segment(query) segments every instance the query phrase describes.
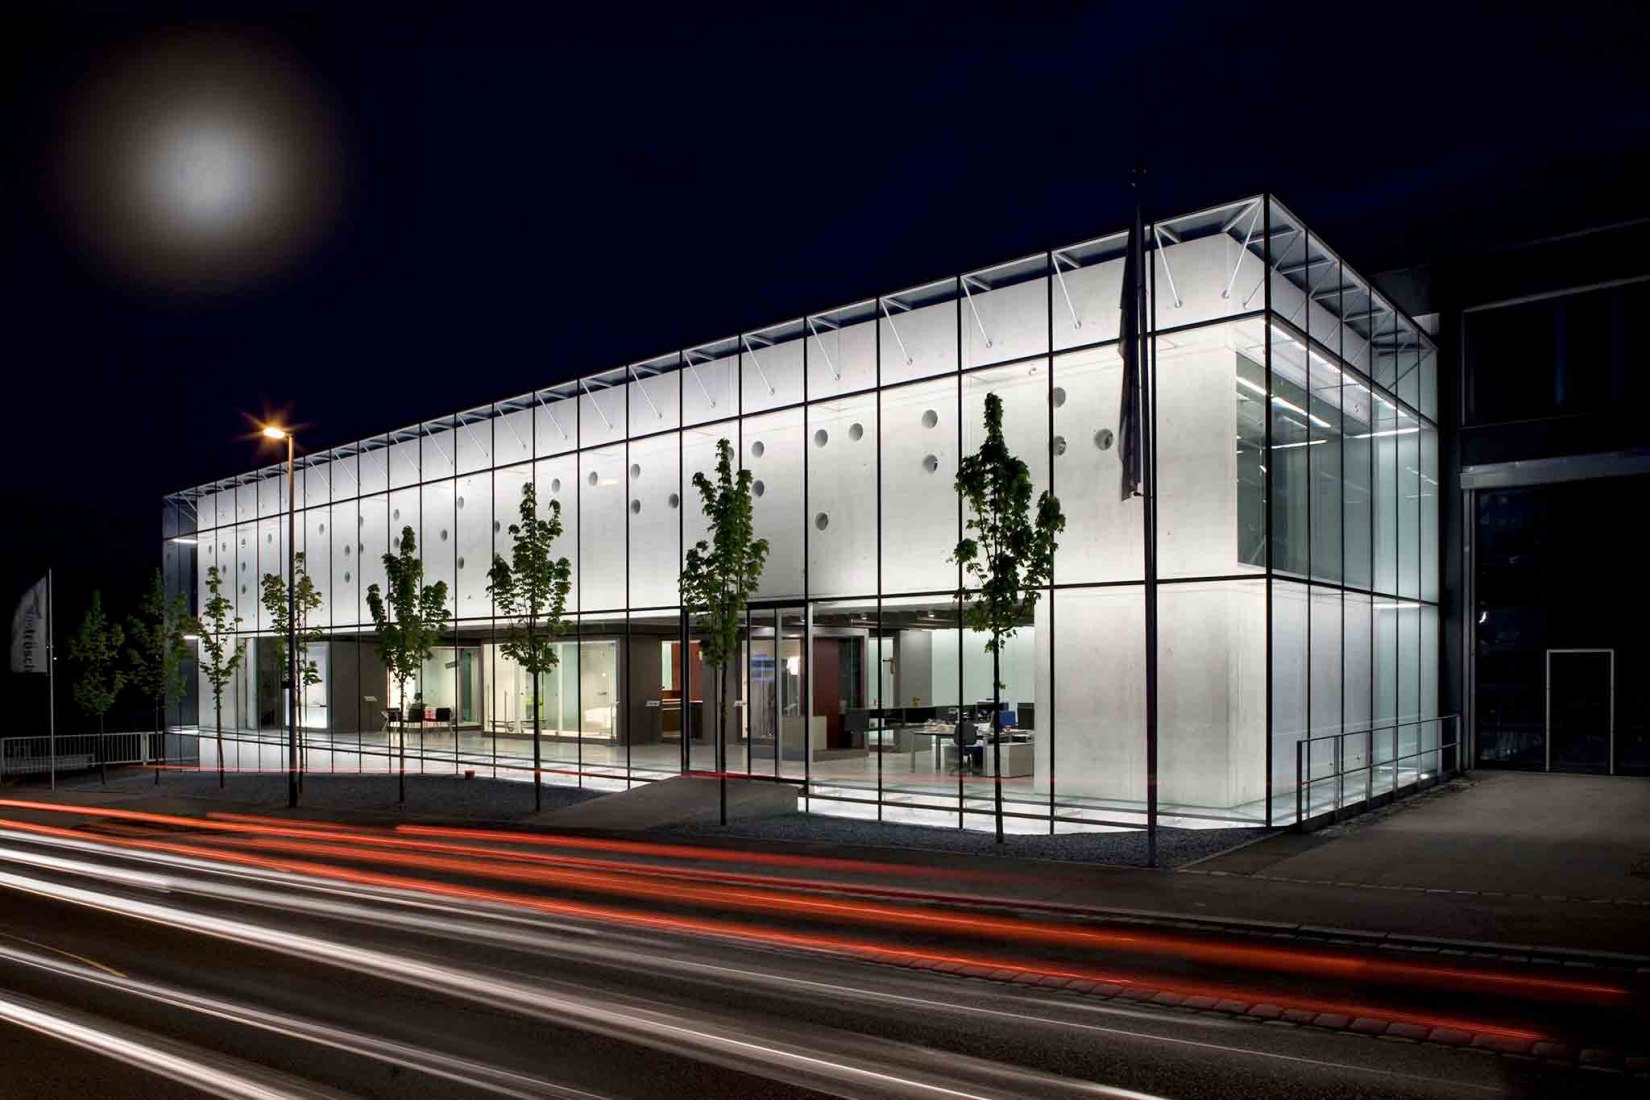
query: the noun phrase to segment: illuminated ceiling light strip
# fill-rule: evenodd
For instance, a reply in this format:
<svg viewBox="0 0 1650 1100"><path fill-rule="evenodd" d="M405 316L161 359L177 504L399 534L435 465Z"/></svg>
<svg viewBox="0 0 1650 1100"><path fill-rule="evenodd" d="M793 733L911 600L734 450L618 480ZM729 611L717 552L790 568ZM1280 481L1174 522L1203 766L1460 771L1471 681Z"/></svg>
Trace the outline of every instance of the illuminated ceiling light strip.
<svg viewBox="0 0 1650 1100"><path fill-rule="evenodd" d="M1305 441L1295 442L1271 445L1273 450L1288 449L1327 444L1329 441L1325 439L1313 439Z"/></svg>
<svg viewBox="0 0 1650 1100"><path fill-rule="evenodd" d="M613 430L613 425L594 396L585 380L580 379L580 385L583 389L592 406L598 413L609 431Z"/></svg>
<svg viewBox="0 0 1650 1100"><path fill-rule="evenodd" d="M1158 226L1154 223L1152 229L1157 246L1157 254L1163 266L1175 308L1182 308L1183 302L1176 287L1171 268L1164 250L1161 233Z"/></svg>
<svg viewBox="0 0 1650 1100"><path fill-rule="evenodd" d="M716 400L712 397L698 372L690 354L683 353L683 359L693 377L699 386L711 408L717 407Z"/></svg>
<svg viewBox="0 0 1650 1100"><path fill-rule="evenodd" d="M1368 438L1380 438L1419 433L1419 427L1382 430L1353 435L1349 438L1361 439Z"/></svg>
<svg viewBox="0 0 1650 1100"><path fill-rule="evenodd" d="M834 380L841 381L841 375L835 366L815 327L813 318L808 318L806 323L811 334L814 338L826 363L832 374Z"/></svg>
<svg viewBox="0 0 1650 1100"><path fill-rule="evenodd" d="M1077 314L1060 265L1062 258L1076 267L1075 263L1058 251L1051 252L1055 276L1072 317L1074 329L1081 329L1083 323Z"/></svg>
<svg viewBox="0 0 1650 1100"><path fill-rule="evenodd" d="M644 380L635 372L634 365L630 369L631 376L635 384L637 391L641 393L658 420L663 420L662 414L655 404L646 390Z"/></svg>
<svg viewBox="0 0 1650 1100"><path fill-rule="evenodd" d="M771 395L776 395L776 391L763 368L757 355L755 347L746 335L740 337L763 382Z"/></svg>
<svg viewBox="0 0 1650 1100"><path fill-rule="evenodd" d="M906 347L888 308L887 299L883 298L878 300L885 317L904 358L906 365L910 366L914 362Z"/></svg>
<svg viewBox="0 0 1650 1100"><path fill-rule="evenodd" d="M1257 198L1250 203L1255 210L1248 226L1239 256L1234 264L1227 284L1221 295L1222 300L1228 300L1236 278L1244 258L1249 255L1249 248L1254 230L1261 214L1261 201ZM1241 212L1238 217L1241 218Z"/></svg>
<svg viewBox="0 0 1650 1100"><path fill-rule="evenodd" d="M968 306L987 348L991 348L994 344L984 326L976 305L973 300L969 284L973 276L964 276L961 280L961 284Z"/></svg>
<svg viewBox="0 0 1650 1100"><path fill-rule="evenodd" d="M1314 425L1326 429L1330 427L1329 423L1279 396L1272 395L1271 400L1273 404L1305 417ZM1262 396L1267 396L1266 388L1240 375L1234 378L1238 384Z"/></svg>

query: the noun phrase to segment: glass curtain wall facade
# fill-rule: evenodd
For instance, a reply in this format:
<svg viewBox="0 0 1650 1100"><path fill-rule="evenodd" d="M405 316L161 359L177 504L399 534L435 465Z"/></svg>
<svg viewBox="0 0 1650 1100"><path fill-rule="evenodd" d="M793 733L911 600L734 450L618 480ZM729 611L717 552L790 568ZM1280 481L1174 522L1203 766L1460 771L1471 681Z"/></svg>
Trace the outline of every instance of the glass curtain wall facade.
<svg viewBox="0 0 1650 1100"><path fill-rule="evenodd" d="M965 519L952 483L959 458L981 445L986 394L1003 398L1007 442L1068 515L1051 583L1002 654L1003 782L1012 828L1039 831L1142 824L1155 755L1158 811L1181 824L1284 821L1296 814L1297 768L1336 780L1307 788L1313 804L1411 781L1439 768L1436 351L1426 336L1271 196L1147 225L1149 322L1141 393L1150 429L1145 468L1156 511L1120 494L1120 295L1126 234L1118 233L969 272L445 416L300 460L296 546L322 591L322 684L308 689L302 720L311 769L385 768L401 707L420 767L530 776L533 685L502 651L485 575L531 480L543 509L559 501L575 583L560 663L538 692L548 779L616 787L714 766L717 710L727 718L729 770L802 783L809 809L984 827L989 825L991 668L983 637L963 627L953 550ZM230 765L276 767L283 710L258 593L262 573L287 573L285 470L272 467L168 497L164 554L170 584L204 606L207 568L218 565L250 646L246 667L223 697ZM722 692L676 599L682 552L706 534L692 477L711 470L724 437L754 478L754 524L772 547L730 689ZM365 592L384 577L381 558L403 527L414 529L429 579L447 581L454 626L404 700L397 700L373 647ZM213 701L204 683L187 716L213 727Z"/></svg>

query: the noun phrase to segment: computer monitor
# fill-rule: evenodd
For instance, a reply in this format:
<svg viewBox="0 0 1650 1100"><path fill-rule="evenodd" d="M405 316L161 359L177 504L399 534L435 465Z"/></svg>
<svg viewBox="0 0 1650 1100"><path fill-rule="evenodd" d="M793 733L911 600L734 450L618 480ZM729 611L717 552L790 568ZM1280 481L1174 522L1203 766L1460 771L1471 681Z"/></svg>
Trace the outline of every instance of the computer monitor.
<svg viewBox="0 0 1650 1100"><path fill-rule="evenodd" d="M1017 727L1024 729L1035 729L1035 704L1031 702L1016 703L1017 719Z"/></svg>

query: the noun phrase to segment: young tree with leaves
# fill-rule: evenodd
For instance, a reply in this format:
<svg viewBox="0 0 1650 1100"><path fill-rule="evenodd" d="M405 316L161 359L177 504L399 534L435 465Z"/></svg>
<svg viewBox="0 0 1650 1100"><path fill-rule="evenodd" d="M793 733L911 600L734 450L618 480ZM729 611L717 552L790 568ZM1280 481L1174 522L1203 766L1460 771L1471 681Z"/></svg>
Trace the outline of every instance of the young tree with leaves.
<svg viewBox="0 0 1650 1100"><path fill-rule="evenodd" d="M507 527L512 540L510 561L496 554L489 572L489 590L498 614L512 621L499 645L502 652L515 661L531 677L535 811L541 808L541 679L559 664L557 639L566 632L565 609L571 586L572 569L567 557L551 558L552 548L563 532L560 501L550 501L548 518L540 517L535 486L531 480L523 485L519 521Z"/></svg>
<svg viewBox="0 0 1650 1100"><path fill-rule="evenodd" d="M81 709L97 718L99 736L98 757L101 766L104 761L105 717L126 681L125 671L120 667L121 650L124 643L124 634L120 626L109 619L102 606L100 591L93 590L89 607L70 643L69 656L80 668L73 687L73 697Z"/></svg>
<svg viewBox="0 0 1650 1100"><path fill-rule="evenodd" d="M289 634L289 609L286 579L276 573L264 573L260 582L260 602L267 616L268 625L272 635L267 641L272 653L277 682L284 684L288 671L287 642Z"/></svg>
<svg viewBox="0 0 1650 1100"><path fill-rule="evenodd" d="M1057 497L1045 489L1032 511L1032 480L1026 463L1009 452L1002 431L1003 403L995 393L986 394L984 414L986 437L979 450L961 460L954 483L968 510L964 534L952 556L962 567L964 582L959 594L968 627L987 636L986 649L992 656L992 740L996 841L1003 842L1003 813L1001 755L1001 655L1004 643L1015 635L1020 624L1032 615L1042 588L1050 582L1057 539L1066 522Z"/></svg>
<svg viewBox="0 0 1650 1100"><path fill-rule="evenodd" d="M716 716L716 757L720 783L720 821L727 824L725 714L731 673L736 662L748 599L756 591L769 551L769 541L755 537L752 513L752 473L744 468L733 474L733 449L725 437L717 443L718 459L714 484L702 471L694 474L693 483L700 496L710 538L687 550L679 582L683 610L695 617L700 633L700 652L717 683Z"/></svg>
<svg viewBox="0 0 1650 1100"><path fill-rule="evenodd" d="M322 681L317 660L310 655L311 646L322 645L323 631L311 623L311 617L323 604L323 595L307 570L305 552L299 552L294 555L295 581L292 600L297 648L297 671L299 688L298 719L300 759L299 782L301 787L304 772L307 768L307 739L304 722L308 687L319 686Z"/></svg>
<svg viewBox="0 0 1650 1100"><path fill-rule="evenodd" d="M208 598L199 618L200 667L212 690L214 705L218 768L220 788L224 786L225 767L222 716L222 698L225 690L244 661L245 643L234 638L234 632L243 620L233 615L233 603L221 593L224 579L217 565L208 568L206 579Z"/></svg>
<svg viewBox="0 0 1650 1100"><path fill-rule="evenodd" d="M129 617L126 630L130 682L152 703L155 736L159 742L159 750L150 754L158 759L164 756L164 712L167 701L181 696L187 687L189 652L185 634L196 627L187 607L187 597L181 593L168 599L161 571L157 568L135 614Z"/></svg>
<svg viewBox="0 0 1650 1100"><path fill-rule="evenodd" d="M405 526L397 543L397 552L383 554L387 591L375 583L369 586L367 601L377 634L377 648L392 681L396 684L400 718L399 775L399 799L405 803L406 684L420 673L424 662L428 660L451 614L446 607L448 586L443 580L429 586L423 583L424 565L417 553L416 537L411 526Z"/></svg>

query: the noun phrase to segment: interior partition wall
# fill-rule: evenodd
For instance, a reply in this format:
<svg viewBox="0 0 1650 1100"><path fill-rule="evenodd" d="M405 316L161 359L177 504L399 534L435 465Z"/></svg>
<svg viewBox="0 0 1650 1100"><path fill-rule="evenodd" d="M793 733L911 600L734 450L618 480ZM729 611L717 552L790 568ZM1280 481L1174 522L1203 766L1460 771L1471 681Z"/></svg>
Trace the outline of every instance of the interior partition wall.
<svg viewBox="0 0 1650 1100"><path fill-rule="evenodd" d="M258 591L263 574L286 575L285 513L296 504L298 547L321 591L321 684L308 688L303 719L311 769L387 768L405 718L418 767L530 777L535 704L547 779L618 789L688 770L724 770L799 784L810 810L986 827L997 761L988 744L994 679L984 636L966 626L954 550L966 518L953 482L960 458L981 446L986 396L1002 398L1006 442L1067 514L1050 584L1002 650L1002 775L1011 828L1036 831L1139 826L1153 807L1166 823L1196 826L1290 821L1296 811L1410 783L1444 766L1437 687L1438 597L1435 351L1427 337L1270 195L1146 224L1146 321L1140 377L1146 498L1121 492L1125 356L1118 340L1126 233L1114 233L649 359L301 458L294 503L276 466L168 497L164 562L170 584L203 606L208 569L219 567L250 656L223 697L224 724L243 766L277 766L283 710ZM710 669L676 595L683 552L707 534L694 476L712 473L722 439L753 478L753 525L771 548L735 662ZM535 685L499 645L510 624L496 615L485 579L531 482L543 513L558 509L574 581L558 666ZM396 696L374 647L366 597L396 539L412 529L429 579L448 582L452 626L403 699ZM189 717L214 724L211 690L202 684Z"/></svg>

